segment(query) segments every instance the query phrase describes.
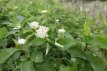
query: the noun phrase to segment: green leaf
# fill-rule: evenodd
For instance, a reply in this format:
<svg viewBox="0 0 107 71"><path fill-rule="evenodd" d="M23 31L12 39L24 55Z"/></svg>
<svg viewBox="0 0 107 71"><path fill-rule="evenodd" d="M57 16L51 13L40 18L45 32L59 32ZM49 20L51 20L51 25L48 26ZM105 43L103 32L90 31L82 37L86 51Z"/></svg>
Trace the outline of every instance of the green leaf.
<svg viewBox="0 0 107 71"><path fill-rule="evenodd" d="M12 13L14 14L13 19L13 21L14 25L13 23L14 27L18 25L18 21L17 14L16 13Z"/></svg>
<svg viewBox="0 0 107 71"><path fill-rule="evenodd" d="M39 51L37 52L32 53L31 58L31 60L35 62L36 63L44 61L43 60L43 53Z"/></svg>
<svg viewBox="0 0 107 71"><path fill-rule="evenodd" d="M39 71L54 71L54 63L53 63L48 59L46 59L45 62L36 64L36 70Z"/></svg>
<svg viewBox="0 0 107 71"><path fill-rule="evenodd" d="M100 58L92 56L93 55L87 55L87 59L90 63L92 66L94 70L95 71L106 71L107 70L107 66Z"/></svg>
<svg viewBox="0 0 107 71"><path fill-rule="evenodd" d="M13 69L17 66L13 63L17 62L17 60L18 60L20 56L20 52L16 52L6 61L7 62L3 64L6 65L4 67L8 67L8 69ZM5 68L5 69L6 69L7 68Z"/></svg>
<svg viewBox="0 0 107 71"><path fill-rule="evenodd" d="M77 62L74 62L72 68L71 66L71 71L77 71Z"/></svg>
<svg viewBox="0 0 107 71"><path fill-rule="evenodd" d="M61 65L59 69L59 71L71 71L71 67L69 66L67 66Z"/></svg>
<svg viewBox="0 0 107 71"><path fill-rule="evenodd" d="M2 65L0 65L0 71L4 71L2 69Z"/></svg>
<svg viewBox="0 0 107 71"><path fill-rule="evenodd" d="M34 38L36 39L32 40L32 44L38 46L44 45L43 44L47 41L44 39L38 38Z"/></svg>
<svg viewBox="0 0 107 71"><path fill-rule="evenodd" d="M82 51L81 49L76 47L72 47L69 51L69 52L71 55L71 56L75 57L79 57L88 61L89 61L92 66L94 70L95 71L106 71L107 70L107 66L100 58L90 55L88 55L83 52Z"/></svg>
<svg viewBox="0 0 107 71"><path fill-rule="evenodd" d="M30 61L24 60L26 61L22 61L20 65L21 69L21 71L35 71L33 64L33 63L34 62Z"/></svg>
<svg viewBox="0 0 107 71"><path fill-rule="evenodd" d="M60 38L58 41L58 43L64 46L64 49L68 49L69 48L74 44L75 44L75 41L73 37L71 36L73 35L67 34L66 33L64 38Z"/></svg>
<svg viewBox="0 0 107 71"><path fill-rule="evenodd" d="M6 35L8 32L6 28L0 28L0 39L3 39Z"/></svg>
<svg viewBox="0 0 107 71"><path fill-rule="evenodd" d="M98 35L100 36L93 35L93 36L87 39L87 43L95 47L103 48L107 48L107 37L103 36Z"/></svg>
<svg viewBox="0 0 107 71"><path fill-rule="evenodd" d="M4 46L3 47L7 45L7 41L5 40L1 40L0 42L0 46Z"/></svg>
<svg viewBox="0 0 107 71"><path fill-rule="evenodd" d="M84 61L83 59L78 59L78 70L76 71L94 71L93 67L91 65L88 61Z"/></svg>
<svg viewBox="0 0 107 71"><path fill-rule="evenodd" d="M20 23L22 28L25 24L26 20L24 17L24 20L23 18L21 22Z"/></svg>
<svg viewBox="0 0 107 71"><path fill-rule="evenodd" d="M5 63L6 60L18 50L13 48L7 48L9 49L4 49L0 51L0 64Z"/></svg>

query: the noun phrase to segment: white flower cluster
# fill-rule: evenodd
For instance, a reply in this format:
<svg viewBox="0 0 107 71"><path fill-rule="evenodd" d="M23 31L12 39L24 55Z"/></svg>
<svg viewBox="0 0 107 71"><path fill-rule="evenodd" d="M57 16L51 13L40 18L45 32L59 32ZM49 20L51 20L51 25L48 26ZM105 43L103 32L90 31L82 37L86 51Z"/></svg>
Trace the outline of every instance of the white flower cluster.
<svg viewBox="0 0 107 71"><path fill-rule="evenodd" d="M25 44L26 40L22 38L20 38L19 40L18 38L18 42L20 45Z"/></svg>
<svg viewBox="0 0 107 71"><path fill-rule="evenodd" d="M31 28L36 29L36 31L35 35L40 38L43 38L48 37L48 33L47 35L49 28L45 26L40 26L38 22L31 22L30 25Z"/></svg>
<svg viewBox="0 0 107 71"><path fill-rule="evenodd" d="M49 11L45 10L42 10L41 13L47 13Z"/></svg>
<svg viewBox="0 0 107 71"><path fill-rule="evenodd" d="M49 28L45 26L40 26L38 22L31 22L30 25L31 28L36 29L36 31L35 35L40 38L43 38L48 37L48 32ZM63 29L59 29L58 32L59 33L63 34L64 32L65 34L65 30Z"/></svg>
<svg viewBox="0 0 107 71"><path fill-rule="evenodd" d="M39 27L39 23L37 22L31 22L30 25L31 28L36 29Z"/></svg>
<svg viewBox="0 0 107 71"><path fill-rule="evenodd" d="M31 22L30 25L30 27L36 30L35 35L35 36L40 38L44 38L48 37L48 34L49 28L45 26L40 26L38 22ZM18 42L21 46L21 44L25 44L26 40L21 38L19 40L18 38ZM59 29L58 31L59 35L60 33L63 34L65 33L65 30L63 29ZM59 45L61 44L55 43L55 45L62 47L64 46Z"/></svg>
<svg viewBox="0 0 107 71"><path fill-rule="evenodd" d="M38 30L36 32L38 33L35 33L36 36L42 38L48 37L47 31L48 33L49 28L45 26L40 26Z"/></svg>
<svg viewBox="0 0 107 71"><path fill-rule="evenodd" d="M64 29L60 29L59 28L58 33L65 33L65 30Z"/></svg>
<svg viewBox="0 0 107 71"><path fill-rule="evenodd" d="M56 19L55 22L59 22L59 19Z"/></svg>

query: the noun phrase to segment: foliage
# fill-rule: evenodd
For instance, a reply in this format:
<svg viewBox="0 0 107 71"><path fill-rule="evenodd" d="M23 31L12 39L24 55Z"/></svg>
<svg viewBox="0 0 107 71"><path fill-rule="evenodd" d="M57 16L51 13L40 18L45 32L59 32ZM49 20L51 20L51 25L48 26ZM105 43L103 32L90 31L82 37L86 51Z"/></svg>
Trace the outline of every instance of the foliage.
<svg viewBox="0 0 107 71"><path fill-rule="evenodd" d="M96 24L96 20L100 18L102 16L94 18L90 17L87 15L87 11L84 10L80 12L78 9L76 9L72 11L67 8L56 1L50 0L17 0L19 1L11 0L0 0L0 71L106 71L107 69L106 53L107 45L107 34L105 31L106 28L105 25L99 24L101 27L97 26ZM100 20L105 22L106 22L105 19ZM37 23L37 22L39 23L39 28ZM34 23L36 24L32 24L32 22ZM34 28L30 27L33 26ZM102 28L102 29L99 28L103 27Z"/></svg>

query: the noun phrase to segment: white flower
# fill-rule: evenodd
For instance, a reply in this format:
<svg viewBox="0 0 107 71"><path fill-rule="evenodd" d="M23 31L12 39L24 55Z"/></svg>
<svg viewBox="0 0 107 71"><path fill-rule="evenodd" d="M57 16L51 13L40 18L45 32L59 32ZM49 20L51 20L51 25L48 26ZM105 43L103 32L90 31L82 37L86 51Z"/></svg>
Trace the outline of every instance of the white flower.
<svg viewBox="0 0 107 71"><path fill-rule="evenodd" d="M35 35L38 37L43 38L48 37L47 31L48 33L49 28L44 26L40 26L38 30L36 31Z"/></svg>
<svg viewBox="0 0 107 71"><path fill-rule="evenodd" d="M31 22L30 25L31 28L35 28L35 29L39 27L39 23L37 22Z"/></svg>
<svg viewBox="0 0 107 71"><path fill-rule="evenodd" d="M47 10L42 10L41 13L47 13Z"/></svg>
<svg viewBox="0 0 107 71"><path fill-rule="evenodd" d="M54 20L57 22L59 22L59 19Z"/></svg>
<svg viewBox="0 0 107 71"><path fill-rule="evenodd" d="M21 38L19 40L18 38L18 43L21 44L25 44L26 40Z"/></svg>
<svg viewBox="0 0 107 71"><path fill-rule="evenodd" d="M65 30L64 29L60 29L59 28L58 33L65 33Z"/></svg>

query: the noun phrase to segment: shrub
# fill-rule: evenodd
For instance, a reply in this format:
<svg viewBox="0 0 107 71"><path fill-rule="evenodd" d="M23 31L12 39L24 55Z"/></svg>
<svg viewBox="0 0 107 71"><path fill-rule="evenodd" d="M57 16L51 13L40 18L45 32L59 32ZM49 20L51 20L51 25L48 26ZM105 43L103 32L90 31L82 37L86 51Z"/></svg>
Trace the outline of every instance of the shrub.
<svg viewBox="0 0 107 71"><path fill-rule="evenodd" d="M34 1L26 0L18 0L17 2L13 0L4 0L0 2L1 3L0 10L0 38L0 71L106 71L107 69L106 60L102 60L104 59L101 53L101 49L105 49L103 50L106 51L107 42L107 38L104 34L106 33L99 33L101 32L93 27L97 27L93 24L96 21L89 17L85 11L81 12L78 10L71 11L61 5L55 1L49 0L38 0Z"/></svg>

